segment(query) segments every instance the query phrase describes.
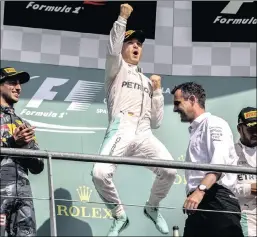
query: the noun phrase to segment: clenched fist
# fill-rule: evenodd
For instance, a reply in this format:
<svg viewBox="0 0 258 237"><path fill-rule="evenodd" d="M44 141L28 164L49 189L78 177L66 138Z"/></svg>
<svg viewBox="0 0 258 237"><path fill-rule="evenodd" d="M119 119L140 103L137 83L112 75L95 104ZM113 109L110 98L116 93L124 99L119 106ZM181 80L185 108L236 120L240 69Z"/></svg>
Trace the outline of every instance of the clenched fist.
<svg viewBox="0 0 258 237"><path fill-rule="evenodd" d="M150 79L152 82L153 91L154 91L161 88L161 77L157 75L152 75L150 78Z"/></svg>
<svg viewBox="0 0 258 237"><path fill-rule="evenodd" d="M131 13L133 10L133 8L128 4L122 4L120 7L120 16L126 19L128 19L130 17Z"/></svg>

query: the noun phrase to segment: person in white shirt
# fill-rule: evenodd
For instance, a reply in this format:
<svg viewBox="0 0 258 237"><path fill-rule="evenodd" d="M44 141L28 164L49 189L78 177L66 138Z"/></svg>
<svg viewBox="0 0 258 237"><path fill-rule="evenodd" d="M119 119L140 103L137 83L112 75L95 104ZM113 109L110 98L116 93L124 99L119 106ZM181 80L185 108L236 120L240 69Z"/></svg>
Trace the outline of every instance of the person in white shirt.
<svg viewBox="0 0 258 237"><path fill-rule="evenodd" d="M241 211L239 203L233 191L237 178L237 174L223 173L211 171L190 170L186 170L185 174L187 183L186 190L187 197L184 203L184 210L188 215L185 225L184 232L184 236L198 237L203 236L215 237L220 236L227 236L237 237L243 236L243 233L240 222L241 216ZM213 115L205 111L205 107L206 93L202 86L193 82L187 82L176 86L171 92L174 97L174 112L180 113L181 121L190 123L189 131L190 135L190 139L186 154L186 162L228 165L237 165L237 156L234 148L234 144L232 132L227 122L221 118ZM216 211L228 211L237 213L214 212ZM204 209L212 211L202 211L197 209Z"/></svg>
<svg viewBox="0 0 258 237"><path fill-rule="evenodd" d="M256 167L256 163L257 139L257 109L252 107L246 107L241 110L238 116L238 123L237 128L240 135L240 139L238 141L235 145L236 152L239 158L238 165L242 166L251 167ZM257 220L256 212L257 210L257 179L256 175L243 174L239 174L238 176L236 188L236 195L239 199L240 204L242 212L241 219L241 223L244 235L247 236L257 236L256 232Z"/></svg>

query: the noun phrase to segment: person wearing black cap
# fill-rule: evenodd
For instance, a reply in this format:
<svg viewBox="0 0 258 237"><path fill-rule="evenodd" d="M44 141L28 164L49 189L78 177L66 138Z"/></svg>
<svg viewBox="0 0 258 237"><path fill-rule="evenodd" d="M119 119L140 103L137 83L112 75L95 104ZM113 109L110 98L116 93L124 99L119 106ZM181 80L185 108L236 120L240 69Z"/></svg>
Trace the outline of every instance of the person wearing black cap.
<svg viewBox="0 0 258 237"><path fill-rule="evenodd" d="M21 158L6 156L1 156L0 159L1 164L0 169L0 197L1 195L0 204L0 222L1 236L5 236L6 231L9 236L36 236L36 223L34 209L33 200L27 197L32 197L32 193L28 176L28 170L33 174L38 174L42 172L44 168L43 160L39 158ZM1 112L0 116L1 124L1 147L10 148L31 149L38 150L39 148L35 137L34 128L26 121L17 116L14 109L14 104L18 102L21 91L21 85L29 81L30 75L26 72L18 72L11 67L0 68L0 86Z"/></svg>
<svg viewBox="0 0 258 237"><path fill-rule="evenodd" d="M161 124L164 112L164 98L162 93L160 76L154 75L149 78L142 74L138 66L142 53L142 48L145 38L143 31L139 30L130 30L126 31L127 20L133 10L129 4L122 4L120 10L120 14L118 18L114 23L110 33L110 38L108 42L105 75L105 90L107 101L109 124L100 152L101 155L120 156L138 156L150 159L163 159L174 160L166 148L153 134L151 129L157 129ZM113 181L113 175L117 167L115 164L101 163L96 163L93 168L92 173L94 184L101 198L107 203L109 203L108 208L112 210L112 214L114 218L112 226L109 231L108 236L117 236L129 224L129 220L124 209ZM176 170L163 168L152 167L148 167L156 176L149 198L143 210L146 217L150 219L161 233L165 234L169 233L168 225L159 210L159 204L167 195L176 177Z"/></svg>
<svg viewBox="0 0 258 237"><path fill-rule="evenodd" d="M240 139L238 141L235 145L236 152L239 158L238 165L243 166L256 168L257 158L257 109L253 107L246 107L241 110L238 116L238 123L237 128L240 135ZM256 230L257 224L257 179L256 175L243 174L239 174L238 176L236 188L236 196L238 196L242 212L241 219L241 223L243 231L245 236L256 236L257 232Z"/></svg>

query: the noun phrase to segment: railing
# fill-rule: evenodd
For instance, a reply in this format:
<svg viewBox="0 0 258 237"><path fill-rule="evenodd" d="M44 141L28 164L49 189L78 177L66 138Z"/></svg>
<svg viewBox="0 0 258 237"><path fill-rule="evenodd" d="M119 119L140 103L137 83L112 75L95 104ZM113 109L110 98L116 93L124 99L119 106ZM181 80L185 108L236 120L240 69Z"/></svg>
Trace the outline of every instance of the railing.
<svg viewBox="0 0 258 237"><path fill-rule="evenodd" d="M257 174L256 168L245 167L239 166L219 165L209 164L202 164L187 162L183 162L163 160L155 160L147 159L139 157L120 157L97 155L93 155L77 153L72 153L56 152L37 150L16 149L10 148L1 148L1 156L9 156L22 158L26 159L27 158L37 157L47 159L49 192L50 194L49 204L50 210L50 224L51 236L57 236L56 223L55 207L54 202L54 192L52 170L52 159L57 160L81 161L84 162L94 162L109 163L142 166L157 167L169 168L184 169L195 170L212 171L232 173Z"/></svg>

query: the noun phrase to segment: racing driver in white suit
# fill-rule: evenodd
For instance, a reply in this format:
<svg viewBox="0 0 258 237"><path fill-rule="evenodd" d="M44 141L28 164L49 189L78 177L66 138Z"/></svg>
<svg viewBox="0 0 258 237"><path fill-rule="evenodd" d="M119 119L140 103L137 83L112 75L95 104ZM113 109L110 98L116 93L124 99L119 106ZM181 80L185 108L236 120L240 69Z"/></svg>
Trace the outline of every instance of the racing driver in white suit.
<svg viewBox="0 0 258 237"><path fill-rule="evenodd" d="M236 152L239 158L238 165L256 168L257 158L257 109L252 107L246 107L241 110L238 117L238 131L240 135L240 139L235 145ZM256 175L244 174L239 174L236 187L236 195L238 196L241 209L242 213L241 218L241 223L244 235L249 237L252 236L257 236L257 179Z"/></svg>
<svg viewBox="0 0 258 237"><path fill-rule="evenodd" d="M138 156L150 159L161 159L174 160L165 147L152 133L151 128L158 128L163 118L164 108L164 98L162 94L161 83L161 78L155 74L150 79L143 75L137 65L141 57L142 49L142 45L145 39L142 31L126 31L127 20L133 10L129 4L122 4L120 8L120 13L111 30L107 50L105 84L109 121L109 125L100 152L101 155L121 156ZM95 163L92 171L93 181L98 192L101 198L107 203L107 207L112 210L114 220L107 236L118 236L121 231L129 225L129 220L126 214L113 181L113 175L116 169L116 164L100 163ZM165 220L160 213L158 208L160 201L166 197L176 177L176 170L172 169L147 167L156 174L156 178L152 187L150 196L144 208L144 214L153 221L156 227L161 233L165 234L169 233L169 229Z"/></svg>

